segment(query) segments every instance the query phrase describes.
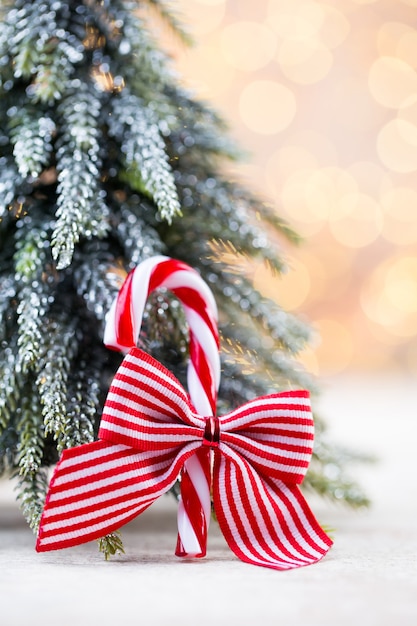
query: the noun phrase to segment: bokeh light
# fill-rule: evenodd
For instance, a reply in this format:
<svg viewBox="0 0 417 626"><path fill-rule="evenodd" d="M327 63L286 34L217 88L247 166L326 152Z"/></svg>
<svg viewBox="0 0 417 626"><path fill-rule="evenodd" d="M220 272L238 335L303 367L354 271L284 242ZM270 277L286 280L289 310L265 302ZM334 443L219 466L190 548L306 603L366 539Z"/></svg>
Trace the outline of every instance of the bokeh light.
<svg viewBox="0 0 417 626"><path fill-rule="evenodd" d="M286 39L280 46L277 58L279 64L284 75L295 83L306 84L310 84L318 82L324 78L329 72L333 63L333 57L331 51L321 42L314 38L304 38L302 39Z"/></svg>
<svg viewBox="0 0 417 626"><path fill-rule="evenodd" d="M323 20L320 27L319 35L322 42L331 49L335 48L342 44L344 40L348 37L351 28L350 23L346 16L339 10L336 7L329 4L322 3L321 6L323 10Z"/></svg>
<svg viewBox="0 0 417 626"><path fill-rule="evenodd" d="M417 8L417 0L399 0L403 3L411 7Z"/></svg>
<svg viewBox="0 0 417 626"><path fill-rule="evenodd" d="M409 64L399 58L388 56L382 56L375 60L370 69L369 78L369 88L372 95L379 104L389 108L397 108L408 98L417 92L417 74Z"/></svg>
<svg viewBox="0 0 417 626"><path fill-rule="evenodd" d="M385 332L399 339L408 339L415 335L417 320L417 256L406 256L404 257L390 258L379 265L367 279L362 290L361 299L362 307L369 318L383 328Z"/></svg>
<svg viewBox="0 0 417 626"><path fill-rule="evenodd" d="M249 129L259 134L272 135L280 132L289 126L293 120L296 112L296 100L291 90L285 86L275 81L269 80L257 80L247 84L240 95L239 104L239 111L243 121Z"/></svg>
<svg viewBox="0 0 417 626"><path fill-rule="evenodd" d="M281 276L273 276L268 268L262 265L257 268L253 278L255 287L265 296L277 302L285 309L289 311L293 311L302 305L308 296L311 288L311 280L309 267L304 263L298 259L292 258L290 262L291 271Z"/></svg>
<svg viewBox="0 0 417 626"><path fill-rule="evenodd" d="M263 67L273 58L276 48L276 39L272 31L265 25L250 21L239 21L225 27L221 34L221 41L222 51L227 62L238 69L249 72L257 70Z"/></svg>
<svg viewBox="0 0 417 626"><path fill-rule="evenodd" d="M382 234L389 241L400 246L407 246L417 244L417 222L416 218L417 196L417 190L409 187L396 187L387 191L381 195L381 203L384 213L384 226Z"/></svg>
<svg viewBox="0 0 417 626"><path fill-rule="evenodd" d="M349 193L342 196L335 207L330 216L330 230L337 241L346 246L355 248L359 248L367 246L375 241L382 231L383 223L383 219L382 210L372 197L363 193Z"/></svg>
<svg viewBox="0 0 417 626"><path fill-rule="evenodd" d="M243 176L245 183L277 206L277 212L305 239L299 248L285 247L291 271L281 277L271 276L264 267L257 268L254 278L256 286L286 309L310 320L322 338L302 353L300 359L314 374L337 374L352 368L404 368L417 374L417 26L416 17L417 0L267 0L255 3L251 0L178 0L179 7L198 43L193 49L170 50L189 85L223 112L238 143L252 154L245 163L229 169L231 177Z"/></svg>
<svg viewBox="0 0 417 626"><path fill-rule="evenodd" d="M398 53L398 46L401 39L406 33L413 32L412 26L396 21L387 21L381 25L377 32L376 38L377 48L380 55L391 57L399 56L402 58ZM408 59L402 59L406 61Z"/></svg>
<svg viewBox="0 0 417 626"><path fill-rule="evenodd" d="M351 331L346 325L335 319L324 318L314 321L319 337L318 345L315 351L320 367L328 373L335 374L340 372L347 368L350 364L354 355L354 343Z"/></svg>
<svg viewBox="0 0 417 626"><path fill-rule="evenodd" d="M224 18L226 9L226 0L189 0L190 11L193 11L196 15L198 12L199 19L192 22L192 35L196 38L212 32L221 24ZM183 9L183 15L187 12ZM185 22L189 23L188 18Z"/></svg>
<svg viewBox="0 0 417 626"><path fill-rule="evenodd" d="M414 172L417 168L417 126L403 119L394 119L387 123L380 131L377 137L377 149L378 155L385 166L394 172L405 173Z"/></svg>
<svg viewBox="0 0 417 626"><path fill-rule="evenodd" d="M400 58L411 66L416 69L417 65L416 53L417 49L417 31L413 29L409 29L407 32L403 33L398 43L396 52L399 58Z"/></svg>

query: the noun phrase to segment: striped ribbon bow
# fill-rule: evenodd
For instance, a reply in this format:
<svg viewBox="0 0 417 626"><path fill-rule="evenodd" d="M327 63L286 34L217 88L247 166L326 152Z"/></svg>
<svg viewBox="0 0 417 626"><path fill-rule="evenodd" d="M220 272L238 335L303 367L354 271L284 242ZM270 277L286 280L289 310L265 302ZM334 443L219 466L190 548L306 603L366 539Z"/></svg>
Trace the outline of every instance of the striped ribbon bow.
<svg viewBox="0 0 417 626"><path fill-rule="evenodd" d="M203 445L213 449L212 492L216 517L229 547L242 561L281 570L312 564L324 556L332 542L318 524L298 487L304 477L312 454L313 424L308 391L291 391L257 398L221 417L204 418L195 412L184 389L172 373L145 352L134 347L123 361L111 385L102 416L98 441L64 451L54 473L41 520L36 550L45 551L69 547L101 537L117 529L135 517L171 488L185 462Z"/></svg>

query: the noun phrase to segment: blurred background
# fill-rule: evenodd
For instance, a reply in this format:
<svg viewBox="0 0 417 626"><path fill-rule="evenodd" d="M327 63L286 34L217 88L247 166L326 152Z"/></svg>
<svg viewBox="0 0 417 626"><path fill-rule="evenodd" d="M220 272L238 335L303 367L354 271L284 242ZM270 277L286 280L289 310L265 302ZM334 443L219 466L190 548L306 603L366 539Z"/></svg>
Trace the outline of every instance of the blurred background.
<svg viewBox="0 0 417 626"><path fill-rule="evenodd" d="M289 310L308 320L321 336L300 358L318 376L343 373L350 370L413 373L417 371L417 25L417 0L200 0L179 0L174 3L196 42L193 48L182 47L168 36L166 45L187 85L217 109L229 124L232 135L249 156L235 170L251 188L260 192L304 239L300 246L284 248L291 270L284 278L272 278L261 268L255 272L255 280L260 289Z"/></svg>

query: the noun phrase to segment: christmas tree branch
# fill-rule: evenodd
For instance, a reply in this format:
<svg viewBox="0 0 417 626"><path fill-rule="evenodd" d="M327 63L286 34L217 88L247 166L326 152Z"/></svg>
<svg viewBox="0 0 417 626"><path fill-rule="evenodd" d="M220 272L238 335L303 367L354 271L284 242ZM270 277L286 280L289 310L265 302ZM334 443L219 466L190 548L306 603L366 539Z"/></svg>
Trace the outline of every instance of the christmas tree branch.
<svg viewBox="0 0 417 626"><path fill-rule="evenodd" d="M89 238L94 236L103 237L108 230L108 210L104 200L106 194L100 185L100 170L101 166L98 121L100 113L100 102L86 85L73 85L73 87L59 105L58 110L63 130L57 143L58 149L56 154L58 176L56 222L51 240L53 257L57 262L57 268L62 269L68 266L71 262L75 247L81 236Z"/></svg>
<svg viewBox="0 0 417 626"><path fill-rule="evenodd" d="M138 98L124 90L120 96L114 99L110 120L109 131L111 136L116 137L122 132L125 137L125 143L122 149L125 162L125 169L123 177L133 189L146 194L150 196L156 204L161 218L170 223L174 217L181 214L180 206L173 175L165 150L165 146L157 126L149 110L145 108Z"/></svg>

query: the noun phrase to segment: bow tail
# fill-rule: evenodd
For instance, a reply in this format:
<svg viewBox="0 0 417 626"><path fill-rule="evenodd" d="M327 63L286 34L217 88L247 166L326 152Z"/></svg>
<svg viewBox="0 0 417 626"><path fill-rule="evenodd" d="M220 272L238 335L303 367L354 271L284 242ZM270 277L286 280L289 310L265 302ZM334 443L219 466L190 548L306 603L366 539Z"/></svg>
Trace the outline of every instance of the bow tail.
<svg viewBox="0 0 417 626"><path fill-rule="evenodd" d="M52 477L40 524L36 548L39 552L71 547L102 537L118 529L141 513L173 485L184 461L193 451L190 446L165 452L157 451L140 452L128 446L110 443L100 440L64 451Z"/></svg>
<svg viewBox="0 0 417 626"><path fill-rule="evenodd" d="M247 461L230 449L221 446L221 453L216 454L214 469L214 507L220 527L230 548L239 558L245 562L278 570L285 570L315 563L325 555L332 544L332 540L328 537L319 525L298 487L294 485L287 485L278 480L270 481L264 480Z"/></svg>

